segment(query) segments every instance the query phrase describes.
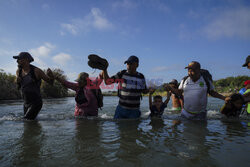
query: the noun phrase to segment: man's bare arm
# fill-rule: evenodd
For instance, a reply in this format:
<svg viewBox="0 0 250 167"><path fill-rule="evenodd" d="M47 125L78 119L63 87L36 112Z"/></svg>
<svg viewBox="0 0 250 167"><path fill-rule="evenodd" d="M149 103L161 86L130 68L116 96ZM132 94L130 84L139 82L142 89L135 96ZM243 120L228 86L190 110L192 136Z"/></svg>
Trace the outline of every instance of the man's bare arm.
<svg viewBox="0 0 250 167"><path fill-rule="evenodd" d="M103 78L106 85L109 85L114 83L115 81L111 78L110 78L108 74L107 69L105 70L103 70L101 74Z"/></svg>
<svg viewBox="0 0 250 167"><path fill-rule="evenodd" d="M51 74L52 73L50 69L47 70L47 73L50 73L50 77L44 73L41 69L37 68L35 68L35 74L38 79L42 79L50 84L53 84L54 80L54 79Z"/></svg>

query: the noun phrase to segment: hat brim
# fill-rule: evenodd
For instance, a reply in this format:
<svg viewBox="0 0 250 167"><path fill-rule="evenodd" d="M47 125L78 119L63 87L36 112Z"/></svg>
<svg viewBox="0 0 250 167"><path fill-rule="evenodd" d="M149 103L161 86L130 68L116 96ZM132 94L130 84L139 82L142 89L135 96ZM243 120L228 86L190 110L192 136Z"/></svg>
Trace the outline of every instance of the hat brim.
<svg viewBox="0 0 250 167"><path fill-rule="evenodd" d="M188 67L188 66L183 69L195 69L192 67Z"/></svg>
<svg viewBox="0 0 250 167"><path fill-rule="evenodd" d="M244 67L245 67L249 64L247 63L246 63L241 66Z"/></svg>
<svg viewBox="0 0 250 167"><path fill-rule="evenodd" d="M136 61L125 61L124 64L133 63L139 63Z"/></svg>
<svg viewBox="0 0 250 167"><path fill-rule="evenodd" d="M14 59L19 59L21 57L17 56L13 56Z"/></svg>

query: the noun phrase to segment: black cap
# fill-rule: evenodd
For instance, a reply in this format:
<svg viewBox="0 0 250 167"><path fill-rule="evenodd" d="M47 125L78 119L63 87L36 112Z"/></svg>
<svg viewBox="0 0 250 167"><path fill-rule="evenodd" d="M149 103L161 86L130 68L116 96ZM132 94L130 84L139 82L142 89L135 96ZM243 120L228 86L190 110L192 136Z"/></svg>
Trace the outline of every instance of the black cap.
<svg viewBox="0 0 250 167"><path fill-rule="evenodd" d="M178 81L175 79L174 79L170 82L168 83L171 84L178 85Z"/></svg>
<svg viewBox="0 0 250 167"><path fill-rule="evenodd" d="M31 53L25 52L20 52L19 55L15 56L12 57L15 59L19 59L17 60L24 59L28 59L30 63L31 62L34 61L33 57L29 54Z"/></svg>
<svg viewBox="0 0 250 167"><path fill-rule="evenodd" d="M124 63L124 64L129 63L135 63L133 62L139 63L139 61L138 57L137 57L133 55L129 57Z"/></svg>
<svg viewBox="0 0 250 167"><path fill-rule="evenodd" d="M250 55L248 55L248 57L246 59L245 64L242 65L242 67L246 67L250 61Z"/></svg>

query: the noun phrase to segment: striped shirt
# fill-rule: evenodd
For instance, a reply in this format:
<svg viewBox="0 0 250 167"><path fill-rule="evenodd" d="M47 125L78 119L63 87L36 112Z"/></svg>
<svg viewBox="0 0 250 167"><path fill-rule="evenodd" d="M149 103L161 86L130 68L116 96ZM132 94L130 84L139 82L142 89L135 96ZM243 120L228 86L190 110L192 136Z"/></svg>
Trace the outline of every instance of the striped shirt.
<svg viewBox="0 0 250 167"><path fill-rule="evenodd" d="M140 107L141 93L145 90L147 89L145 80L144 75L138 72L135 74L130 74L126 71L128 70L124 70L117 73L117 74L111 77L111 79L117 80L118 79L123 81L121 82L120 83L118 92L119 100L119 105L120 105L125 108L132 109L137 109Z"/></svg>

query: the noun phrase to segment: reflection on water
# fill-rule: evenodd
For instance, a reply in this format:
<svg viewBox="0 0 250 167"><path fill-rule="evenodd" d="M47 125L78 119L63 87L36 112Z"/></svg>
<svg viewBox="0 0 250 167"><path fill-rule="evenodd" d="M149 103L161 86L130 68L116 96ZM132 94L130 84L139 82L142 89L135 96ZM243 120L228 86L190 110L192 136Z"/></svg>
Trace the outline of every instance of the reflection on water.
<svg viewBox="0 0 250 167"><path fill-rule="evenodd" d="M248 155L250 151L250 129L248 125L248 119L231 120L227 119L211 119L207 121L188 121L175 119L169 111L163 118L147 119L148 107L146 103L142 103L142 111L146 117L141 119L131 120L113 120L114 109L117 103L110 98L108 102L109 106L104 107L100 114L106 117L92 118L74 118L74 98L65 98L67 99L45 100L44 107L39 116L37 121L24 121L21 119L14 119L22 116L22 103L18 102L16 104L11 102L11 106L0 104L0 166L107 166L226 166L248 166L250 162ZM219 108L214 104L209 106L216 112Z"/></svg>
<svg viewBox="0 0 250 167"><path fill-rule="evenodd" d="M13 165L20 166L25 166L27 165L36 166L40 163L41 159L40 154L40 150L42 145L43 137L42 132L42 128L39 122L37 121L24 121L23 124L23 133L19 140L17 142L16 147L16 151L14 159Z"/></svg>
<svg viewBox="0 0 250 167"><path fill-rule="evenodd" d="M74 148L76 157L77 157L77 163L81 166L83 166L87 164L90 166L99 166L102 159L101 155L100 144L100 132L99 128L100 128L98 120L90 120L86 119L80 120L82 119L76 119L76 123L75 140L74 144L75 144Z"/></svg>

